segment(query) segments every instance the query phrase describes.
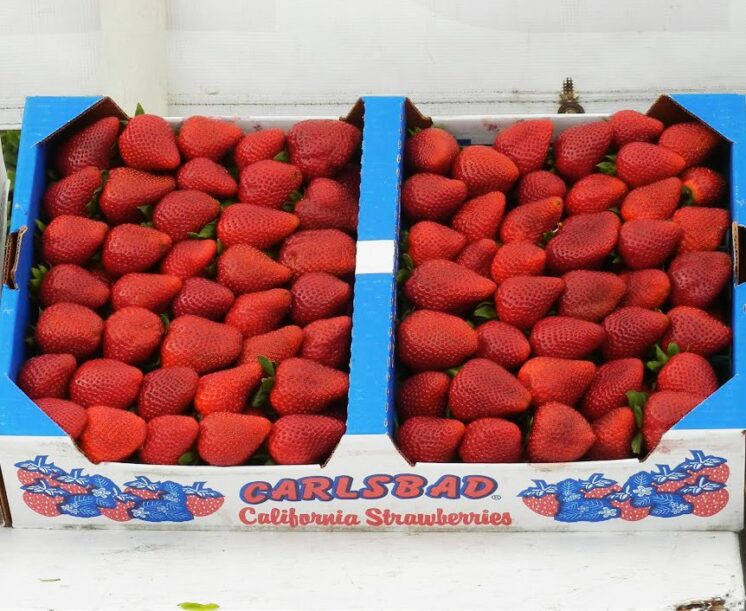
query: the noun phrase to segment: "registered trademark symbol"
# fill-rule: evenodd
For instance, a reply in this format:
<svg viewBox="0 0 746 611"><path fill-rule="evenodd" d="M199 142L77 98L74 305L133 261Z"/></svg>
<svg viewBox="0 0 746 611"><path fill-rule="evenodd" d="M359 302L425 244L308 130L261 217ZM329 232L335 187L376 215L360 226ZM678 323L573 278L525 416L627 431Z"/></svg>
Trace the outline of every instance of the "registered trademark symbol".
<svg viewBox="0 0 746 611"><path fill-rule="evenodd" d="M497 494L491 496L492 500L499 500L501 499L501 495Z"/></svg>

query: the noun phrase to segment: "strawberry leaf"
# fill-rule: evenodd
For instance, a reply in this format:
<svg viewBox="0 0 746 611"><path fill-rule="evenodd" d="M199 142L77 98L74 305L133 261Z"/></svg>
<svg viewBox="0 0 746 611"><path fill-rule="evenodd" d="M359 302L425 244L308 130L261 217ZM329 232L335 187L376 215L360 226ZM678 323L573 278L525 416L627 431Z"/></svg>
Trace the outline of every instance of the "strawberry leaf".
<svg viewBox="0 0 746 611"><path fill-rule="evenodd" d="M192 465L196 465L198 461L198 456L196 452L192 450L190 450L180 456L178 460L178 464L183 466Z"/></svg>
<svg viewBox="0 0 746 611"><path fill-rule="evenodd" d="M397 284L401 285L407 281L411 275L411 271L405 268L401 269L397 272L396 279Z"/></svg>
<svg viewBox="0 0 746 611"><path fill-rule="evenodd" d="M237 203L236 200L232 199L231 197L220 202L221 209L223 210L227 208L236 203Z"/></svg>
<svg viewBox="0 0 746 611"><path fill-rule="evenodd" d="M400 233L400 241L399 248L400 246L400 251L405 253L408 251L409 231L407 230L402 230Z"/></svg>
<svg viewBox="0 0 746 611"><path fill-rule="evenodd" d="M606 161L600 163L596 166L601 173L611 176L616 176L616 164L610 161Z"/></svg>
<svg viewBox="0 0 746 611"><path fill-rule="evenodd" d="M264 356L258 356L257 359L264 372L269 376L274 376L276 371L275 363L266 357Z"/></svg>
<svg viewBox="0 0 746 611"><path fill-rule="evenodd" d="M642 442L643 440L642 435L639 431L638 433L636 433L631 442L631 450L634 455L640 455L642 450Z"/></svg>
<svg viewBox="0 0 746 611"><path fill-rule="evenodd" d="M138 116L146 113L141 103L139 102L138 101L135 112L135 116Z"/></svg>
<svg viewBox="0 0 746 611"><path fill-rule="evenodd" d="M266 405L268 401L270 393L274 385L274 377L264 377L261 381L259 388L252 399L251 404L252 407L262 407Z"/></svg>
<svg viewBox="0 0 746 611"><path fill-rule="evenodd" d="M648 398L647 393L636 391L631 391L626 392L626 397L627 397L629 406L634 409L637 407L642 410Z"/></svg>
<svg viewBox="0 0 746 611"><path fill-rule="evenodd" d="M293 203L297 202L301 199L302 199L303 195L300 190L295 190L289 194L289 201L293 202Z"/></svg>
<svg viewBox="0 0 746 611"><path fill-rule="evenodd" d="M635 418L635 422L638 429L642 428L643 418L643 411L642 406L636 405L631 408L633 412Z"/></svg>
<svg viewBox="0 0 746 611"><path fill-rule="evenodd" d="M290 158L288 150L284 150L279 153L273 158L276 162L277 161L285 163L289 163L290 162Z"/></svg>
<svg viewBox="0 0 746 611"><path fill-rule="evenodd" d="M153 207L152 205L144 205L138 207L138 211L139 209L145 217L147 221L152 221L152 217Z"/></svg>
<svg viewBox="0 0 746 611"><path fill-rule="evenodd" d="M667 354L669 358L674 356L680 352L680 349L677 343L673 342L672 341L669 345L667 350Z"/></svg>
<svg viewBox="0 0 746 611"><path fill-rule="evenodd" d="M41 219L35 219L35 224L38 230L43 233L46 229L47 225L40 220Z"/></svg>
<svg viewBox="0 0 746 611"><path fill-rule="evenodd" d="M196 239L211 239L215 237L216 231L217 219L216 219L208 223L198 232L192 232L188 233L188 237Z"/></svg>
<svg viewBox="0 0 746 611"><path fill-rule="evenodd" d="M461 368L459 367L456 367L448 369L445 372L449 377L454 378L459 372Z"/></svg>
<svg viewBox="0 0 746 611"><path fill-rule="evenodd" d="M486 301L479 304L473 312L472 317L477 319L484 320L493 320L497 318L496 308L494 303L490 301Z"/></svg>
<svg viewBox="0 0 746 611"><path fill-rule="evenodd" d="M170 319L168 315L164 312L165 313L161 313L159 317L164 326L165 330L169 330L171 320Z"/></svg>
<svg viewBox="0 0 746 611"><path fill-rule="evenodd" d="M295 202L289 201L288 201L283 204L281 208L283 211L292 213L295 209Z"/></svg>
<svg viewBox="0 0 746 611"><path fill-rule="evenodd" d="M418 127L414 127L416 128L409 128L407 131L410 137L412 137L419 133L422 129Z"/></svg>
<svg viewBox="0 0 746 611"><path fill-rule="evenodd" d="M400 268L412 272L414 269L414 264L412 259L410 255L405 253L400 256L401 261Z"/></svg>

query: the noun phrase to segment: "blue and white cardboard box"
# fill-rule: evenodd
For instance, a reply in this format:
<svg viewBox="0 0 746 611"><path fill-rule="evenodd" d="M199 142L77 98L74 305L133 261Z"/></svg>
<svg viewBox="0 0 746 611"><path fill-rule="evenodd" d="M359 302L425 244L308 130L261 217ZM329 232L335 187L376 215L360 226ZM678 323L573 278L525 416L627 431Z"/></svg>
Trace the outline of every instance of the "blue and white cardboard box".
<svg viewBox="0 0 746 611"><path fill-rule="evenodd" d="M24 357L24 338L29 317L28 283L32 261L31 241L24 231L34 225L44 187L48 136L74 120L122 112L107 98L29 98L25 113L9 245L15 268L7 277L0 307L0 334L5 348L0 357L0 467L14 527L273 529L336 530L340 529L505 530L738 530L742 529L746 415L740 400L744 391L744 358L746 291L738 282L738 228L746 222L746 109L742 95L679 95L660 98L649 112L669 123L694 116L711 125L730 142L729 168L735 271L732 290L734 342L731 379L667 433L655 451L643 460L541 464L408 464L392 441L395 416L393 407L397 260L402 156L407 126L428 123L404 97L365 98L352 114L364 112L363 157L347 432L329 461L323 466L170 467L122 463L91 463L65 434L28 399L13 382ZM496 130L525 116L464 116L433 119L464 141L491 143ZM240 121L245 130L271 126L288 127L304 117L251 118ZM721 507L707 517L688 500L706 494L717 494ZM553 116L557 130L599 118L595 115Z"/></svg>

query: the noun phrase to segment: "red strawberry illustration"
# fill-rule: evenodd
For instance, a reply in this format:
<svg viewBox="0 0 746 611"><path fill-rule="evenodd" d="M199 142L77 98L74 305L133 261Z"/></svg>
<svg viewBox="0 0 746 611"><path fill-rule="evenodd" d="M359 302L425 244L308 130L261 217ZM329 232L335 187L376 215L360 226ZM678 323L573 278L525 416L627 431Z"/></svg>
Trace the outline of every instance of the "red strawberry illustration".
<svg viewBox="0 0 746 611"><path fill-rule="evenodd" d="M594 473L586 480L582 480L581 489L585 498L597 499L606 497L613 493L620 491L621 487L615 481L603 477L602 473Z"/></svg>
<svg viewBox="0 0 746 611"><path fill-rule="evenodd" d="M679 491L687 502L691 503L693 507L692 513L697 516L702 517L709 517L718 513L725 508L729 500L729 495L728 491L723 483L711 481L706 476L702 475L697 478L695 482L683 486Z"/></svg>
<svg viewBox="0 0 746 611"><path fill-rule="evenodd" d="M559 507L559 502L557 498L557 486L554 484L548 484L543 480L532 480L535 485L520 492L519 495L526 506L537 514L548 517L553 517L557 514Z"/></svg>
<svg viewBox="0 0 746 611"><path fill-rule="evenodd" d="M144 500L152 500L160 498L160 482L155 482L144 476L136 476L134 480L125 483L124 493L129 494Z"/></svg>
<svg viewBox="0 0 746 611"><path fill-rule="evenodd" d="M657 471L652 473L653 479L653 484L657 492L662 493L671 493L679 491L687 482L687 472L677 468L672 470L669 466L660 464Z"/></svg>
<svg viewBox="0 0 746 611"><path fill-rule="evenodd" d="M62 474L57 476L56 479L62 489L73 495L79 495L86 494L90 488L89 476L83 475L83 469L73 469L67 474Z"/></svg>
<svg viewBox="0 0 746 611"><path fill-rule="evenodd" d="M17 475L19 482L24 485L29 485L41 479L45 480L48 483L52 483L56 477L65 473L65 472L53 463L47 462L48 456L38 456L33 460L23 461L15 464L18 470Z"/></svg>
<svg viewBox="0 0 746 611"><path fill-rule="evenodd" d="M632 497L628 493L618 492L611 495L611 505L620 510L620 519L627 521L639 521L649 516L651 510L651 506L635 507L632 504Z"/></svg>
<svg viewBox="0 0 746 611"><path fill-rule="evenodd" d="M196 482L189 486L184 487L184 491L187 496L186 504L189 511L196 517L202 517L213 514L221 508L226 498L220 493L213 489L205 487L206 482Z"/></svg>
<svg viewBox="0 0 746 611"><path fill-rule="evenodd" d="M728 480L730 474L730 470L724 458L708 455L699 450L691 450L692 457L683 461L680 465L677 466L677 470L682 470L690 475L686 480L687 483L694 483L698 477L705 476L711 481L715 482L724 483Z"/></svg>
<svg viewBox="0 0 746 611"><path fill-rule="evenodd" d="M41 515L48 517L55 517L60 515L59 505L63 503L69 496L68 492L64 490L56 483L49 483L45 478L21 487L24 491L23 498L24 503L32 510Z"/></svg>
<svg viewBox="0 0 746 611"><path fill-rule="evenodd" d="M104 507L100 507L101 515L118 522L126 522L132 520L133 516L131 510L141 504L144 497L137 496L137 495L125 492L113 496L116 503L114 508Z"/></svg>

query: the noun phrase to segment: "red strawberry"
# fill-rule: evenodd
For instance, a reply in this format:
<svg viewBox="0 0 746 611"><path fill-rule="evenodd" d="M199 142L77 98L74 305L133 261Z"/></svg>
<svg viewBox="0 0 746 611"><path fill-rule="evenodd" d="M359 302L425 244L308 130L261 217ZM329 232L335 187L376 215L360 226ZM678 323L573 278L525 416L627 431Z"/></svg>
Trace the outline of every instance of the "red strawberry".
<svg viewBox="0 0 746 611"><path fill-rule="evenodd" d="M201 116L193 116L188 118L181 124L177 140L178 147L182 154L187 160L195 158L205 157L214 161L218 161L226 155L237 143L243 135L241 128L233 123L217 119Z"/></svg>
<svg viewBox="0 0 746 611"><path fill-rule="evenodd" d="M632 391L638 392L642 390L644 370L643 362L635 357L606 361L598 368L594 377L584 396L582 404L582 414L591 421L595 421L617 408L628 404L627 392Z"/></svg>
<svg viewBox="0 0 746 611"><path fill-rule="evenodd" d="M682 230L682 238L678 248L679 253L695 251L707 251L716 250L722 242L726 232L730 226L729 214L727 210L716 208L695 207L691 206L677 210L672 219Z"/></svg>
<svg viewBox="0 0 746 611"><path fill-rule="evenodd" d="M88 166L93 166L100 169L108 169L119 130L119 119L115 117L105 117L100 119L76 133L60 144L55 155L55 165L59 173L63 176L67 176Z"/></svg>
<svg viewBox="0 0 746 611"><path fill-rule="evenodd" d="M401 191L401 208L412 223L423 220L447 222L467 198L467 186L465 182L430 173L421 173L412 175L404 181Z"/></svg>
<svg viewBox="0 0 746 611"><path fill-rule="evenodd" d="M242 202L277 209L290 199L291 194L301 186L302 177L298 168L293 165L273 160L263 160L245 167L241 171L239 180L238 199Z"/></svg>
<svg viewBox="0 0 746 611"><path fill-rule="evenodd" d="M452 462L465 431L465 425L457 420L424 416L417 416L407 420L396 430L396 443L401 453L412 463L423 462Z"/></svg>
<svg viewBox="0 0 746 611"><path fill-rule="evenodd" d="M136 476L134 480L125 483L124 493L129 494L144 500L153 500L161 498L160 481L152 481L144 476Z"/></svg>
<svg viewBox="0 0 746 611"><path fill-rule="evenodd" d="M234 152L234 158L239 169L262 160L267 160L272 159L284 150L285 146L285 134L283 130L278 128L272 128L270 129L263 129L245 134L239 141Z"/></svg>
<svg viewBox="0 0 746 611"><path fill-rule="evenodd" d="M83 268L72 264L61 264L55 266L43 275L39 289L39 296L43 307L63 302L76 303L94 309L102 307L109 299L109 289L108 285Z"/></svg>
<svg viewBox="0 0 746 611"><path fill-rule="evenodd" d="M303 342L300 357L313 360L329 367L340 369L345 369L349 365L352 319L348 316L340 316L312 322L303 328Z"/></svg>
<svg viewBox="0 0 746 611"><path fill-rule="evenodd" d="M499 226L504 214L506 202L505 197L501 192L496 191L473 198L466 202L454 216L451 222L451 226L465 236L470 243L483 238L494 239L497 234Z"/></svg>
<svg viewBox="0 0 746 611"><path fill-rule="evenodd" d="M361 177L361 167L359 163L349 163L342 168L335 176L335 180L344 186L348 193L357 200L359 196Z"/></svg>
<svg viewBox="0 0 746 611"><path fill-rule="evenodd" d="M458 142L453 135L442 129L435 127L431 127L422 130L407 140L405 151L405 158L407 166L412 173L423 172L445 175L449 174L454 160L460 150Z"/></svg>
<svg viewBox="0 0 746 611"><path fill-rule="evenodd" d="M503 245L497 252L492 261L490 272L492 279L499 285L508 278L518 276L537 276L543 274L546 262L546 254L544 249L529 241L516 241Z"/></svg>
<svg viewBox="0 0 746 611"><path fill-rule="evenodd" d="M245 407L252 393L257 390L263 374L262 368L257 361L255 362L203 375L199 380L194 400L195 408L203 417L214 412L241 412Z"/></svg>
<svg viewBox="0 0 746 611"><path fill-rule="evenodd" d="M490 147L481 145L471 145L462 149L456 157L453 164L452 177L463 182L467 185L469 197L473 197L494 191L508 192L519 177L519 170L515 163L507 156Z"/></svg>
<svg viewBox="0 0 746 611"><path fill-rule="evenodd" d="M177 174L177 187L182 190L194 190L202 192L219 199L229 198L235 196L238 190L238 184L225 167L207 158L195 158L182 165Z"/></svg>
<svg viewBox="0 0 746 611"><path fill-rule="evenodd" d="M33 357L25 361L21 367L18 376L18 385L24 393L32 399L45 397L61 399L67 397L69 381L77 367L76 358L70 354L45 354Z"/></svg>
<svg viewBox="0 0 746 611"><path fill-rule="evenodd" d="M99 249L104 241L108 228L105 223L75 216L63 215L55 218L42 233L42 259L52 265L67 263L81 265L85 265Z"/></svg>
<svg viewBox="0 0 746 611"><path fill-rule="evenodd" d="M569 360L550 357L536 357L527 361L518 372L518 380L531 392L533 405L539 406L551 402L559 402L574 405L584 393L594 378L596 368L594 364L588 361L578 360Z"/></svg>
<svg viewBox="0 0 746 611"><path fill-rule="evenodd" d="M495 283L453 262L446 260L428 260L417 267L404 285L404 293L411 303L419 308L457 313L467 310L480 302L490 298L494 295L496 287Z"/></svg>
<svg viewBox="0 0 746 611"><path fill-rule="evenodd" d="M637 270L658 267L665 263L675 251L682 237L682 231L674 222L665 220L640 219L626 222L622 225L619 234L619 254L627 266Z"/></svg>
<svg viewBox="0 0 746 611"><path fill-rule="evenodd" d="M538 242L546 233L555 229L562 215L563 207L562 199L558 197L552 197L536 201L521 205L509 212L504 219L500 231L500 239L505 243L520 241Z"/></svg>
<svg viewBox="0 0 746 611"><path fill-rule="evenodd" d="M178 465L180 458L194 447L199 433L199 424L195 419L189 416L173 415L166 415L153 418L147 424L147 432L144 444L139 453L139 459L144 464L167 465Z"/></svg>
<svg viewBox="0 0 746 611"><path fill-rule="evenodd" d="M88 308L77 304L59 303L42 310L35 329L35 339L42 353L68 353L79 359L90 357L98 348L103 330L103 322L97 314Z"/></svg>
<svg viewBox="0 0 746 611"><path fill-rule="evenodd" d="M685 196L689 198L692 203L701 206L710 206L717 205L724 196L726 191L727 185L726 181L723 175L707 167L691 167L682 174L683 185Z"/></svg>
<svg viewBox="0 0 746 611"><path fill-rule="evenodd" d="M15 464L18 468L16 473L19 482L23 485L28 485L36 482L42 480L49 484L58 484L57 477L64 476L65 472L54 464L47 461L48 455L37 456L33 461L29 460Z"/></svg>
<svg viewBox="0 0 746 611"><path fill-rule="evenodd" d="M300 228L305 229L338 229L353 235L357 230L358 218L358 201L343 184L323 177L312 180L305 190L303 197L295 205L294 212L300 221Z"/></svg>
<svg viewBox="0 0 746 611"><path fill-rule="evenodd" d="M476 356L493 361L507 369L517 369L528 359L531 351L530 345L524 334L518 329L501 321L493 320L480 325L477 329L478 341L478 349Z"/></svg>
<svg viewBox="0 0 746 611"><path fill-rule="evenodd" d="M451 382L448 403L453 417L466 422L480 418L504 417L527 410L532 399L530 393L513 375L496 363L487 359L476 358L466 362L460 369Z"/></svg>
<svg viewBox="0 0 746 611"><path fill-rule="evenodd" d="M153 226L160 231L170 236L174 243L188 238L190 233L199 233L202 228L216 218L220 212L219 202L208 194L194 190L180 190L169 193L156 205L153 211Z"/></svg>
<svg viewBox="0 0 746 611"><path fill-rule="evenodd" d="M174 170L180 165L180 157L173 131L170 125L161 117L149 114L141 114L130 119L119 137L119 152L125 164L130 167L141 170L157 172L164 172Z"/></svg>
<svg viewBox="0 0 746 611"><path fill-rule="evenodd" d="M168 235L152 228L131 224L125 224L112 228L109 232L104 243L102 253L102 266L108 273L121 276L131 272L143 272L149 270L168 252L172 245L172 240Z"/></svg>
<svg viewBox="0 0 746 611"><path fill-rule="evenodd" d="M592 322L563 316L550 316L537 322L531 331L530 342L533 354L537 356L548 356L569 359L580 359L587 356L599 348L605 339L605 332L602 326Z"/></svg>
<svg viewBox="0 0 746 611"><path fill-rule="evenodd" d="M300 327L289 325L272 331L247 338L244 342L239 364L257 362L257 358L261 356L278 364L286 359L297 356L304 340L304 332Z"/></svg>
<svg viewBox="0 0 746 611"><path fill-rule="evenodd" d="M726 348L732 342L732 333L730 328L703 310L687 306L676 306L667 313L671 324L662 340L662 349L667 350L670 343L676 343L682 352L693 352L702 356L708 357Z"/></svg>
<svg viewBox="0 0 746 611"><path fill-rule="evenodd" d="M200 275L211 264L217 253L217 243L213 240L194 239L181 241L174 245L168 253L162 260L160 266L160 273L176 276L185 279Z"/></svg>
<svg viewBox="0 0 746 611"><path fill-rule="evenodd" d="M687 393L670 391L660 391L650 395L645 405L643 415L642 435L648 452L652 451L658 444L663 434L688 413L700 402L701 397Z"/></svg>
<svg viewBox="0 0 746 611"><path fill-rule="evenodd" d="M706 478L702 477L695 484L687 485L681 489L685 501L692 504L692 514L701 517L709 517L718 513L724 509L729 500L729 493L727 489L718 483L709 482Z"/></svg>
<svg viewBox="0 0 746 611"><path fill-rule="evenodd" d="M620 220L613 212L606 211L592 214L581 214L568 218L560 229L556 236L551 239L546 249L548 269L561 273L579 269L594 269L600 267L604 261L615 247L620 236Z"/></svg>
<svg viewBox="0 0 746 611"><path fill-rule="evenodd" d="M518 202L520 205L535 201L552 197L558 197L563 198L567 192L567 188L563 179L551 172L543 170L527 173L521 178L517 188Z"/></svg>
<svg viewBox="0 0 746 611"><path fill-rule="evenodd" d="M157 175L126 167L119 167L110 171L99 200L99 208L108 222L112 224L131 223L139 223L143 218L143 214L139 208L145 205L154 204L176 188L176 182L172 176Z"/></svg>
<svg viewBox="0 0 746 611"><path fill-rule="evenodd" d="M292 464L306 464L323 463L330 455L339 442L346 429L345 424L333 418L322 415L289 415L279 418L273 426L268 439L268 451L274 462L279 465Z"/></svg>
<svg viewBox="0 0 746 611"><path fill-rule="evenodd" d="M203 517L217 512L223 505L225 501L225 497L214 489L204 487L205 482L195 482L192 486L184 488L187 496L186 503L187 510L195 517Z"/></svg>
<svg viewBox="0 0 746 611"><path fill-rule="evenodd" d="M672 288L671 293L671 305L684 305L702 308L708 307L718 296L722 291L731 277L731 261L728 254L716 251L688 252L678 255L671 263L668 270Z"/></svg>
<svg viewBox="0 0 746 611"><path fill-rule="evenodd" d="M291 163L299 168L306 179L310 179L318 177L331 177L349 162L354 154L359 149L362 135L358 128L345 122L337 120L305 120L294 125L289 131L287 140Z"/></svg>
<svg viewBox="0 0 746 611"><path fill-rule="evenodd" d="M664 128L663 122L633 110L622 110L611 115L609 121L613 134L612 140L615 147L619 148L631 142L653 142L657 141Z"/></svg>
<svg viewBox="0 0 746 611"><path fill-rule="evenodd" d="M182 287L174 299L172 305L174 316L177 317L189 314L212 320L222 320L228 312L234 301L233 293L227 288L206 278L193 277L184 280Z"/></svg>
<svg viewBox="0 0 746 611"><path fill-rule="evenodd" d="M649 143L633 142L623 146L618 152L616 160L616 175L632 188L643 186L680 174L686 164L685 159L676 153L661 146Z"/></svg>
<svg viewBox="0 0 746 611"><path fill-rule="evenodd" d="M182 287L182 280L176 276L157 274L131 273L126 274L116 281L111 290L113 310L117 310L127 307L142 307L160 314L170 307L171 303Z"/></svg>
<svg viewBox="0 0 746 611"><path fill-rule="evenodd" d="M558 513L559 507L559 502L557 498L557 485L549 485L543 480L533 480L537 485L521 492L520 495L525 505L535 513L548 517L553 517Z"/></svg>
<svg viewBox="0 0 746 611"><path fill-rule="evenodd" d="M163 323L158 315L141 307L125 307L110 315L105 322L103 340L103 353L105 358L119 361L132 365L139 365L149 361L159 348L164 332Z"/></svg>
<svg viewBox="0 0 746 611"><path fill-rule="evenodd" d="M456 259L456 263L486 278L491 277L491 269L493 260L498 250L497 243L493 240L484 238L469 244L460 252Z"/></svg>
<svg viewBox="0 0 746 611"><path fill-rule="evenodd" d="M145 375L140 390L138 401L137 412L144 420L148 421L159 416L184 414L188 411L195 394L199 378L196 372L188 367L175 366L155 370Z"/></svg>
<svg viewBox="0 0 746 611"><path fill-rule="evenodd" d="M225 323L239 330L244 337L250 337L271 331L279 327L291 309L291 293L285 289L270 289L270 290L240 295L234 302L225 318Z"/></svg>
<svg viewBox="0 0 746 611"><path fill-rule="evenodd" d="M79 443L81 449L88 459L95 463L107 461L123 461L136 452L144 444L147 433L147 424L143 419L130 411L98 405L87 409L87 424L80 438Z"/></svg>
<svg viewBox="0 0 746 611"><path fill-rule="evenodd" d="M191 315L185 315L174 320L169 327L168 333L161 347L161 362L163 367L184 366L190 367L201 374L230 366L239 356L242 344L242 337L240 331L230 326Z"/></svg>
<svg viewBox="0 0 746 611"><path fill-rule="evenodd" d="M681 198L682 184L678 178L672 177L633 189L624 200L621 207L622 218L626 221L638 219L648 219L665 220L671 218L675 211Z"/></svg>
<svg viewBox="0 0 746 611"><path fill-rule="evenodd" d="M200 429L198 443L198 452L201 458L208 464L218 466L232 466L244 464L262 444L272 428L270 421L265 418L248 415L220 412L207 415L200 423Z"/></svg>
<svg viewBox="0 0 746 611"><path fill-rule="evenodd" d="M596 436L590 424L585 420L581 414L568 405L557 402L549 402L538 407L534 415L532 427L528 437L526 451L530 462L563 462L576 461L586 454L596 441Z"/></svg>
<svg viewBox="0 0 746 611"><path fill-rule="evenodd" d="M565 284L565 290L560 298L558 311L561 316L567 316L593 322L598 322L613 311L625 294L627 289L624 281L613 273L596 271L576 270L564 274L562 278Z"/></svg>
<svg viewBox="0 0 746 611"><path fill-rule="evenodd" d="M497 151L509 157L515 164L522 175L539 170L544 166L549 148L553 131L552 121L548 119L532 119L518 122L500 131L492 145Z"/></svg>
<svg viewBox="0 0 746 611"><path fill-rule="evenodd" d="M454 230L434 222L428 221L421 221L411 227L408 237L408 253L416 266L428 260L435 259L445 259L452 260L462 251L467 242L466 237Z"/></svg>
<svg viewBox="0 0 746 611"><path fill-rule="evenodd" d="M611 502L612 506L620 510L620 518L625 521L638 521L644 519L650 514L651 506L635 507L631 504L631 496L623 501L614 499Z"/></svg>
<svg viewBox="0 0 746 611"><path fill-rule="evenodd" d="M279 258L280 263L291 269L295 278L307 272L326 272L336 276L343 276L353 273L355 269L355 255L356 249L355 242L350 236L336 229L320 229L299 231L285 240L280 251Z"/></svg>
<svg viewBox="0 0 746 611"><path fill-rule="evenodd" d="M451 381L448 375L439 371L424 371L413 375L401 381L397 390L396 397L397 412L400 423L409 418L420 416L445 417L449 388Z"/></svg>
<svg viewBox="0 0 746 611"><path fill-rule="evenodd" d="M535 277L523 276L517 276L506 279L498 288L495 298L497 312L500 320L522 329L528 329L545 316L564 289L563 279L540 276Z"/></svg>
<svg viewBox="0 0 746 611"><path fill-rule="evenodd" d="M603 158L610 146L613 132L609 124L603 121L598 121L568 128L560 134L554 145L555 166L560 175L571 181L576 181L594 172L596 166Z"/></svg>
<svg viewBox="0 0 746 611"><path fill-rule="evenodd" d="M283 361L277 366L274 385L270 394L271 405L280 416L291 414L308 414L319 413L323 411L335 402L343 399L348 395L349 381L347 374L325 366L314 361L302 358L291 358Z"/></svg>
<svg viewBox="0 0 746 611"><path fill-rule="evenodd" d="M716 374L708 361L698 354L685 352L673 355L658 372L657 383L657 389L661 391L665 390L690 393L705 398L717 390L718 384Z"/></svg>
<svg viewBox="0 0 746 611"><path fill-rule="evenodd" d="M261 251L246 244L237 244L225 250L218 260L217 265L217 281L228 288L236 295L270 289L280 286L288 282L291 277L291 269L275 261Z"/></svg>
<svg viewBox="0 0 746 611"><path fill-rule="evenodd" d="M692 453L692 457L684 461L680 466L685 473L690 474L685 480L685 483L694 483L701 477L705 476L711 481L719 483L725 483L728 479L730 474L730 470L725 459L718 457L707 455L703 452L695 449Z"/></svg>
<svg viewBox="0 0 746 611"><path fill-rule="evenodd" d="M48 397L36 399L35 403L40 408L63 430L75 441L79 438L86 425L86 410L81 406L76 403L57 398Z"/></svg>
<svg viewBox="0 0 746 611"><path fill-rule="evenodd" d="M50 185L44 194L42 205L46 217L51 220L62 215L80 216L84 217L89 215L88 205L94 198L97 192L102 187L102 178L101 171L97 168L90 166L82 169Z"/></svg>
<svg viewBox="0 0 746 611"><path fill-rule="evenodd" d="M679 154L686 161L686 168L701 164L713 151L722 140L718 134L708 127L698 122L687 122L669 126L662 133L658 141L660 146Z"/></svg>
<svg viewBox="0 0 746 611"><path fill-rule="evenodd" d="M88 407L95 405L106 405L112 408L125 409L137 400L143 375L140 370L124 363L110 359L93 359L82 364L72 377L69 388L71 400L80 405Z"/></svg>
<svg viewBox="0 0 746 611"><path fill-rule="evenodd" d="M237 244L247 244L258 249L268 249L282 241L294 232L299 227L299 218L293 214L279 210L248 204L234 204L225 209L221 215L217 227L217 235L222 244L227 247Z"/></svg>
<svg viewBox="0 0 746 611"><path fill-rule="evenodd" d="M512 422L498 418L482 418L473 421L467 425L459 447L459 456L464 463L514 463L520 461L522 453L522 436L520 428Z"/></svg>
<svg viewBox="0 0 746 611"><path fill-rule="evenodd" d="M608 210L619 205L627 193L627 186L619 178L598 173L587 175L572 186L567 195L565 202L565 208L568 215L596 213Z"/></svg>
<svg viewBox="0 0 746 611"><path fill-rule="evenodd" d="M119 522L126 522L132 520L133 518L131 511L137 504L134 500L126 500L122 501L117 499L115 507L113 508L104 507L100 508L101 515L109 519Z"/></svg>
<svg viewBox="0 0 746 611"><path fill-rule="evenodd" d="M53 482L49 483L45 480L41 480L22 486L23 494L23 500L30 510L47 517L55 517L61 514L59 506L66 501L69 495L59 484Z"/></svg>
<svg viewBox="0 0 746 611"><path fill-rule="evenodd" d="M635 417L631 409L627 407L617 407L591 424L592 430L596 437L596 441L585 456L587 460L612 460L628 458L632 457L632 440L637 432Z"/></svg>
<svg viewBox="0 0 746 611"><path fill-rule="evenodd" d="M418 310L409 315L399 324L397 336L397 345L399 357L403 364L415 371L438 370L458 366L478 350L477 333L464 320L449 314L426 310Z"/></svg>
<svg viewBox="0 0 746 611"><path fill-rule="evenodd" d="M619 277L627 283L627 292L621 303L622 306L635 306L653 310L661 307L667 301L671 287L668 275L660 269L645 269L621 273Z"/></svg>
<svg viewBox="0 0 746 611"><path fill-rule="evenodd" d="M603 346L603 353L606 360L630 357L641 357L661 338L668 328L669 321L666 315L659 312L649 310L634 306L626 306L615 311L603 320L603 326L606 332L606 339Z"/></svg>

